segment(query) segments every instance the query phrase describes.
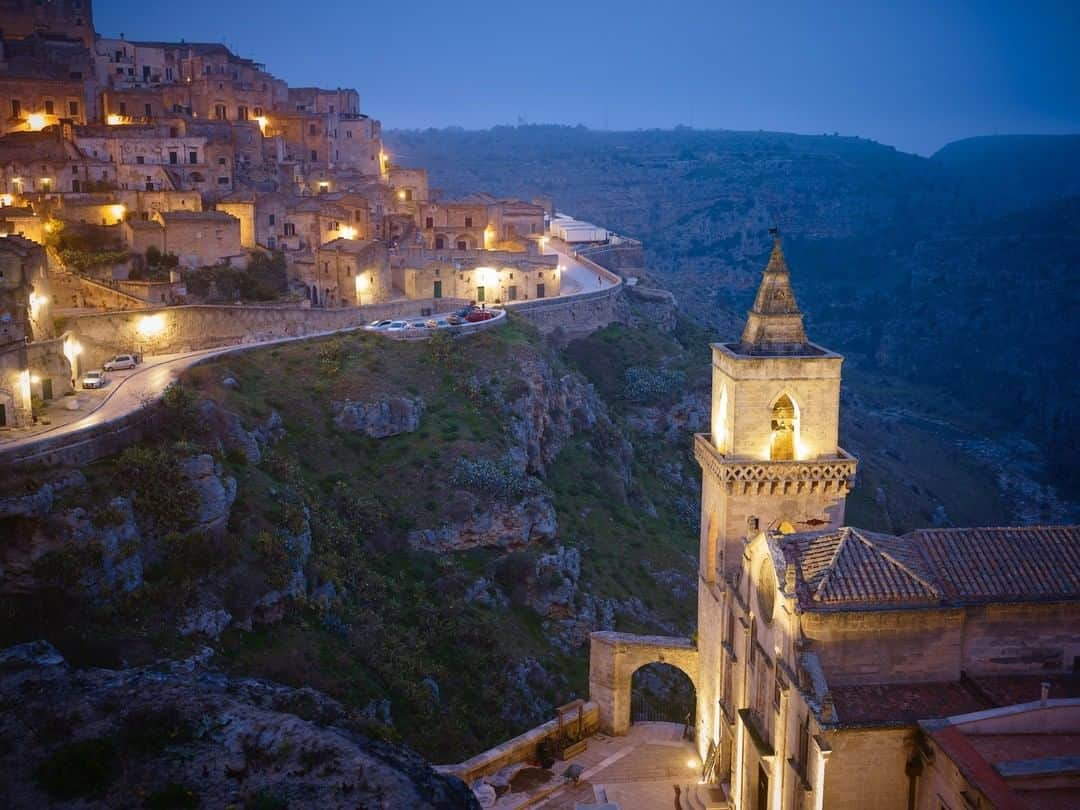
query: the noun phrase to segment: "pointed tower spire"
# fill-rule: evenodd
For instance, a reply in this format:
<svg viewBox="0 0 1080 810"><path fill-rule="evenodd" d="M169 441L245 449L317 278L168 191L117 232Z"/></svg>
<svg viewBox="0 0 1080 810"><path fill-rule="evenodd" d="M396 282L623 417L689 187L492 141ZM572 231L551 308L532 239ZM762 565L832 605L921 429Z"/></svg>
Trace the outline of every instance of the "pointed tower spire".
<svg viewBox="0 0 1080 810"><path fill-rule="evenodd" d="M744 354L767 355L797 355L807 353L809 342L804 329L802 314L799 309L790 285L790 274L782 248L778 228L771 228L770 232L774 237L774 246L768 263L764 271L753 307L749 312L747 321L738 350Z"/></svg>

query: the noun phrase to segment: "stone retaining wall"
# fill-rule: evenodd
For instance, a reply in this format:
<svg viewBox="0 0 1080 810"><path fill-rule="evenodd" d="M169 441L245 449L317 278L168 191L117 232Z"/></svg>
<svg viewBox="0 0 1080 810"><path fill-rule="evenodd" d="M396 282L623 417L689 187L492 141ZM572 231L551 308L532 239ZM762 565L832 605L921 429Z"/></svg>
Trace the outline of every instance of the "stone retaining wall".
<svg viewBox="0 0 1080 810"><path fill-rule="evenodd" d="M611 286L590 292L544 299L506 303L504 306L534 323L544 335L560 330L564 332L567 340L585 336L614 322L624 321L627 316L626 305L623 295L623 282L619 276L586 256L577 255L575 259L609 282Z"/></svg>
<svg viewBox="0 0 1080 810"><path fill-rule="evenodd" d="M294 304L272 306L234 305L200 305L148 308L133 312L110 312L71 316L65 325L82 346L81 364L85 368L95 368L114 353L132 351L144 356L177 353L238 344L245 344L285 337L294 337L355 327L376 319L420 316L424 309L453 310L468 303L454 299L422 299L396 301L350 308L324 309L302 307Z"/></svg>
<svg viewBox="0 0 1080 810"><path fill-rule="evenodd" d="M497 746L481 753L463 762L451 765L435 766L438 772L455 775L468 784L482 777L493 774L507 766L522 762L528 762L537 760L537 749L541 742L549 738L555 737L558 731L558 721L553 719ZM600 717L598 704L588 701L583 708L583 733L586 737L596 733L599 729ZM576 724L576 713L571 723Z"/></svg>

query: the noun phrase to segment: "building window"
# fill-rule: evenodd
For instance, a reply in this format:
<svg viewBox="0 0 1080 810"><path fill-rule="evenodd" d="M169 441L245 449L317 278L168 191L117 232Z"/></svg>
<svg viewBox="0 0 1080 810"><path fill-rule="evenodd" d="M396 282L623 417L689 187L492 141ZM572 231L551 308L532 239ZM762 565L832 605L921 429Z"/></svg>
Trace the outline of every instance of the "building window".
<svg viewBox="0 0 1080 810"><path fill-rule="evenodd" d="M433 217L426 217L425 223L425 227L429 229L433 228Z"/></svg>
<svg viewBox="0 0 1080 810"><path fill-rule="evenodd" d="M473 223L473 220L471 216L466 216L464 221L465 223L465 227L472 227Z"/></svg>
<svg viewBox="0 0 1080 810"><path fill-rule="evenodd" d="M295 236L295 224L291 223L284 223L284 236Z"/></svg>
<svg viewBox="0 0 1080 810"><path fill-rule="evenodd" d="M485 302L485 288L482 286L478 286L476 289L476 302Z"/></svg>
<svg viewBox="0 0 1080 810"><path fill-rule="evenodd" d="M197 151L191 150L193 151L189 151L189 164L198 164L198 156Z"/></svg>
<svg viewBox="0 0 1080 810"><path fill-rule="evenodd" d="M126 102L121 101L119 104L119 114L122 116L126 116L127 112L126 106Z"/></svg>
<svg viewBox="0 0 1080 810"><path fill-rule="evenodd" d="M215 107L215 118L219 120L226 120L226 108L224 104L216 104Z"/></svg>
<svg viewBox="0 0 1080 810"><path fill-rule="evenodd" d="M350 130L346 130L346 136L344 136L348 139L352 139L352 131Z"/></svg>
<svg viewBox="0 0 1080 810"><path fill-rule="evenodd" d="M537 284L536 291L536 298L544 298L546 293L545 284Z"/></svg>
<svg viewBox="0 0 1080 810"><path fill-rule="evenodd" d="M226 164L226 158L222 157L219 157L217 162L219 166L225 166Z"/></svg>
<svg viewBox="0 0 1080 810"><path fill-rule="evenodd" d="M312 158L310 158L313 162L318 160L317 151L318 150L311 150L310 154Z"/></svg>
<svg viewBox="0 0 1080 810"><path fill-rule="evenodd" d="M169 161L170 165L175 165L179 162L178 159L178 153L175 151L169 151Z"/></svg>
<svg viewBox="0 0 1080 810"><path fill-rule="evenodd" d="M227 176L219 176L216 182L220 185L228 185L230 182L230 178Z"/></svg>
<svg viewBox="0 0 1080 810"><path fill-rule="evenodd" d="M314 124L310 124L309 127L309 135L313 135L312 136L316 135L316 125Z"/></svg>
<svg viewBox="0 0 1080 810"><path fill-rule="evenodd" d="M170 127L170 137L173 138L177 138L178 136L178 128L176 127Z"/></svg>
<svg viewBox="0 0 1080 810"><path fill-rule="evenodd" d="M152 105L149 103L144 104L144 111L145 117L150 118L152 117Z"/></svg>
<svg viewBox="0 0 1080 810"><path fill-rule="evenodd" d="M268 224L271 226L275 225L275 222L276 218L275 214L269 214L268 219Z"/></svg>
<svg viewBox="0 0 1080 810"><path fill-rule="evenodd" d="M141 165L145 164L145 159L143 155L139 155L137 156L136 157L136 164Z"/></svg>
<svg viewBox="0 0 1080 810"><path fill-rule="evenodd" d="M72 116L79 116L79 106L78 102L74 101L69 101L69 114Z"/></svg>
<svg viewBox="0 0 1080 810"><path fill-rule="evenodd" d="M174 76L173 68L169 67L165 67L165 74L166 80L171 82L173 80Z"/></svg>
<svg viewBox="0 0 1080 810"><path fill-rule="evenodd" d="M44 103L44 111L46 115L54 115L54 104L53 100L46 100Z"/></svg>
<svg viewBox="0 0 1080 810"><path fill-rule="evenodd" d="M405 189L404 194L405 192L405 201L412 201L413 195L412 189Z"/></svg>
<svg viewBox="0 0 1080 810"><path fill-rule="evenodd" d="M238 106L237 115L238 120L248 120L248 108L242 105Z"/></svg>
<svg viewBox="0 0 1080 810"><path fill-rule="evenodd" d="M756 624L756 620L751 620L748 656L748 662L751 667L755 666L756 658L757 635Z"/></svg>
<svg viewBox="0 0 1080 810"><path fill-rule="evenodd" d="M17 118L21 117L21 102L16 99L11 99L11 105L12 117Z"/></svg>

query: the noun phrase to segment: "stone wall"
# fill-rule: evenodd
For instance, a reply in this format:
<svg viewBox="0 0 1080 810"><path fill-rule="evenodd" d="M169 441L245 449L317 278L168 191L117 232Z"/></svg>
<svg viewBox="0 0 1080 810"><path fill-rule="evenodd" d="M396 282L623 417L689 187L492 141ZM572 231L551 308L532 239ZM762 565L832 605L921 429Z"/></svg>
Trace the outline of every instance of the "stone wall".
<svg viewBox="0 0 1080 810"><path fill-rule="evenodd" d="M432 308L437 303L427 299L398 301L352 308L320 309L293 305L259 306L202 305L149 308L134 312L113 312L71 316L66 326L83 347L81 362L86 369L96 367L115 353L132 351L144 356L176 353L236 344L249 344L276 338L295 337L356 327L375 319L420 316L423 310ZM438 302L440 308L457 308L467 303L451 299L443 299Z"/></svg>
<svg viewBox="0 0 1080 810"><path fill-rule="evenodd" d="M832 614L809 612L802 616L802 631L818 654L831 686L850 685L864 683L909 683L958 680L960 676L964 615L963 609L941 609L935 610L877 611L844 612Z"/></svg>
<svg viewBox="0 0 1080 810"><path fill-rule="evenodd" d="M545 739L556 737L558 730L558 720L551 720L503 743L458 764L440 766L436 766L436 770L442 773L451 774L470 784L475 780L495 773L506 766L521 762L535 761L537 757L537 748ZM600 726L600 716L598 704L590 701L584 705L582 718L584 735L589 736L596 733ZM576 713L568 720L576 726Z"/></svg>
<svg viewBox="0 0 1080 810"><path fill-rule="evenodd" d="M825 786L822 806L828 810L864 810L869 807L878 810L907 810L909 786L905 767L913 749L914 727L892 729L842 730L824 735L832 750L825 767Z"/></svg>
<svg viewBox="0 0 1080 810"><path fill-rule="evenodd" d="M49 273L49 279L54 307L59 309L82 308L113 310L122 310L139 309L145 307L146 303L135 296L113 288L106 284L81 276L69 273Z"/></svg>

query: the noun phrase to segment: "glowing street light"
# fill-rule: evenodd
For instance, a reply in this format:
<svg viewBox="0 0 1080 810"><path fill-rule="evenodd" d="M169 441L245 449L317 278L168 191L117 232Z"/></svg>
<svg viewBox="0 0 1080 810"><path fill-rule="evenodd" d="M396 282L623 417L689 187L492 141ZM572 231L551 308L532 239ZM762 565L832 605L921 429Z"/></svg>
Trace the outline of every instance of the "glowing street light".
<svg viewBox="0 0 1080 810"><path fill-rule="evenodd" d="M107 124L111 126L115 126L123 124L123 117L117 114L109 114L107 117Z"/></svg>
<svg viewBox="0 0 1080 810"><path fill-rule="evenodd" d="M46 117L39 113L34 113L27 116L27 125L31 131L39 131L46 126Z"/></svg>
<svg viewBox="0 0 1080 810"><path fill-rule="evenodd" d="M255 119L264 136L269 123L269 119L265 116L257 116Z"/></svg>
<svg viewBox="0 0 1080 810"><path fill-rule="evenodd" d="M166 329L165 317L161 314L142 316L137 325L137 330L141 336L150 338L160 336Z"/></svg>
<svg viewBox="0 0 1080 810"><path fill-rule="evenodd" d="M126 211L126 207L122 204L115 204L110 206L110 211L117 223L120 223L124 218Z"/></svg>

